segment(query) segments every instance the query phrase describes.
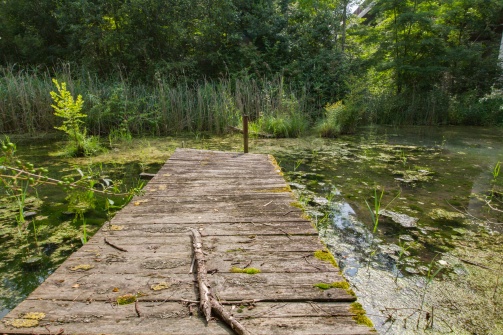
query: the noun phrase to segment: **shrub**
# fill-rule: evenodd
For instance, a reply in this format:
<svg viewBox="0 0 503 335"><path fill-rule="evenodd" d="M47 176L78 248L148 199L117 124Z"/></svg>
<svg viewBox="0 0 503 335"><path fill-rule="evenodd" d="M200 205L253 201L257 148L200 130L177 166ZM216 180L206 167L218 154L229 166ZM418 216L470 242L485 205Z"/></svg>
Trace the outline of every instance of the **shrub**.
<svg viewBox="0 0 503 335"><path fill-rule="evenodd" d="M317 132L323 137L335 137L340 134L345 134L354 132L361 118L361 113L357 106L358 105L344 105L341 100L338 102L325 106L325 117L320 121L316 127Z"/></svg>
<svg viewBox="0 0 503 335"><path fill-rule="evenodd" d="M66 87L66 82L59 83L55 78L53 80L58 92L51 91L50 94L55 104L50 106L55 110L55 115L64 119L62 125L54 128L64 131L70 137L70 142L66 148L66 153L71 156L86 156L95 154L102 151L98 138L93 136L87 138L87 129L83 126L84 122L82 119L88 115L80 112L84 103L81 95L78 95L76 101Z"/></svg>

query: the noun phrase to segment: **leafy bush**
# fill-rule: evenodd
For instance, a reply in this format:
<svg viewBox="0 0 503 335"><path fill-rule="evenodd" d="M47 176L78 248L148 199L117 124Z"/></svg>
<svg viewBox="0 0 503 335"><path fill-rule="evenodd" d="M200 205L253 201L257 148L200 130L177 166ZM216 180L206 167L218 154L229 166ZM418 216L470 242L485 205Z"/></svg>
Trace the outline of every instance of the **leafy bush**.
<svg viewBox="0 0 503 335"><path fill-rule="evenodd" d="M498 125L503 126L503 90L494 89L491 93L486 95L481 98L477 97L477 93L475 91L456 97L451 98L449 109L449 115L450 123L454 124L475 125L484 125L491 126Z"/></svg>
<svg viewBox="0 0 503 335"><path fill-rule="evenodd" d="M82 119L88 115L80 112L84 103L81 95L78 95L76 101L66 87L66 82L59 83L55 78L53 82L56 87L58 92L51 91L50 94L55 104L50 106L55 110L55 115L64 119L63 124L60 126L55 128L63 131L69 136L70 142L66 149L66 153L71 156L86 156L95 154L102 150L97 137L87 137L87 129L83 126L84 122Z"/></svg>

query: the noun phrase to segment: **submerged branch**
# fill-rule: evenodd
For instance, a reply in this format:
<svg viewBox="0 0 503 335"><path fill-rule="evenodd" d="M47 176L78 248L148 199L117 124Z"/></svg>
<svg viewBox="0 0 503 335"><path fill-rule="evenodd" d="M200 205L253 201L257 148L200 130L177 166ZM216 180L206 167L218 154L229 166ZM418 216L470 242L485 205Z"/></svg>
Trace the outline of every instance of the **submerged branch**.
<svg viewBox="0 0 503 335"><path fill-rule="evenodd" d="M26 175L24 176L35 178L39 181L45 184L54 185L60 185L63 181L45 176L42 176L38 174L31 173L27 171L20 169L15 168L8 166L3 166L4 169L8 169L19 173L15 175L0 175L0 178L21 179L20 175ZM130 193L120 193L112 192L105 190L99 190L93 188L93 192L103 194L119 196L124 196L132 194ZM83 189L89 189L89 187L74 182L67 185L68 186L75 187Z"/></svg>

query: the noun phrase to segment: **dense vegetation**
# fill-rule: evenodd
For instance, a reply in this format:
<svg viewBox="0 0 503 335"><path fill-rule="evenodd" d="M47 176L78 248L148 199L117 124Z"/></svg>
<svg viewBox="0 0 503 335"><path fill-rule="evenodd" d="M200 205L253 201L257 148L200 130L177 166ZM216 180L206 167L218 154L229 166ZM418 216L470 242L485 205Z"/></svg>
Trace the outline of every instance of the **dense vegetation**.
<svg viewBox="0 0 503 335"><path fill-rule="evenodd" d="M362 20L351 12L357 5L351 0L263 0L259 1L219 0L211 2L196 0L161 1L157 0L92 0L70 1L42 0L2 0L0 6L0 132L12 132L48 130L59 125L50 106L51 77L67 83L71 92L83 96L87 127L92 134L108 134L116 132L163 134L189 130L223 132L227 125L237 125L241 113L250 114L263 129L272 129L279 136L299 133L278 131L277 126L305 128L306 123L318 123L318 129L327 136L353 131L357 125L365 123L452 124L503 124L501 69L498 63L503 17L503 3L498 0L388 0L366 1L359 8L371 8Z"/></svg>

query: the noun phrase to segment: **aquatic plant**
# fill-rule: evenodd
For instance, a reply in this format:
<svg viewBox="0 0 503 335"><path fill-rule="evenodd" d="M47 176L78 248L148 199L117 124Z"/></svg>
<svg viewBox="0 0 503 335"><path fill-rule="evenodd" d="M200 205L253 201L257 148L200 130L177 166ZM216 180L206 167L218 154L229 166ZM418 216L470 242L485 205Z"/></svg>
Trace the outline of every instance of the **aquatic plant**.
<svg viewBox="0 0 503 335"><path fill-rule="evenodd" d="M81 95L78 95L76 100L74 100L73 96L68 90L65 82L60 83L55 79L52 80L57 89L57 92L51 91L50 94L55 104L51 105L55 112L55 115L64 119L63 124L60 126L54 128L64 131L69 136L71 141L73 141L75 148L75 156L81 156L85 154L83 142L86 136L86 129L81 129L84 121L80 120L86 117L81 111L84 102Z"/></svg>
<svg viewBox="0 0 503 335"><path fill-rule="evenodd" d="M379 195L377 185L374 189L374 203L372 208L366 199L365 202L370 213L372 220L373 227L372 232L373 233L366 237L369 241L369 258L367 264L369 268L371 259L374 257L377 251L377 245L374 243L379 224L379 220L381 213L387 209L389 205L397 199L401 193L400 190L395 197L385 206L383 210L381 209L382 205L382 201L384 194L384 187Z"/></svg>
<svg viewBox="0 0 503 335"><path fill-rule="evenodd" d="M44 173L48 171L44 168L35 169L32 163L24 163L16 157L16 145L10 141L9 137L5 137L1 142L2 155L0 157L0 185L4 187L5 192L13 199L16 204L17 209L17 213L15 218L17 223L19 233L21 232L21 228L25 222L25 213L26 201L30 190L36 191L36 187L40 182L39 178ZM31 171L29 176L24 175L19 171ZM16 166L17 168L13 170L10 166Z"/></svg>
<svg viewBox="0 0 503 335"><path fill-rule="evenodd" d="M58 185L67 193L68 210L75 214L74 223L80 222L83 228L81 242L86 244L88 236L85 212L95 207L97 193L109 196L125 196L128 201L136 194L141 193L142 182L138 186L122 192L119 187L122 184L118 181L114 182L106 178L101 178L101 170L85 169L77 168L78 175L69 176L58 179L47 177L47 168L36 168L33 164L22 161L16 157L16 146L7 138L1 142L2 154L0 158L0 184L5 191L16 204L18 211L16 218L19 233L21 233L21 227L25 222L26 199L32 194L38 195L36 187L43 185ZM112 209L119 209L119 206L113 206L113 200L107 198L105 206L109 216ZM33 226L35 241L37 245L37 228L34 221Z"/></svg>
<svg viewBox="0 0 503 335"><path fill-rule="evenodd" d="M494 197L495 193L495 185L499 176L501 168L501 163L499 160L495 165L492 171L492 177L493 175L492 184L491 195L491 199Z"/></svg>
<svg viewBox="0 0 503 335"><path fill-rule="evenodd" d="M342 133L342 126L339 119L344 107L341 100L337 102L324 107L325 113L324 117L315 127L318 134L322 137L336 137Z"/></svg>
<svg viewBox="0 0 503 335"><path fill-rule="evenodd" d="M373 234L375 234L377 230L379 222L379 214L381 206L382 199L384 194L384 187L382 190L380 195L378 197L377 188L378 187L374 188L374 205L372 209L371 207L367 201L366 199L365 202L368 208L372 218L373 228Z"/></svg>
<svg viewBox="0 0 503 335"><path fill-rule="evenodd" d="M426 312L424 310L425 297L428 292L428 287L436 276L444 269L446 262L444 261L438 261L439 266L435 269L435 264L436 264L435 260L438 255L438 253L430 262L428 266L428 271L426 277L426 282L424 286L423 291L421 295L421 301L420 306L418 310L420 312L425 312L425 316L426 324L426 328L433 326L433 320L432 315L428 312ZM421 318L419 316L416 324L416 328L418 330Z"/></svg>
<svg viewBox="0 0 503 335"><path fill-rule="evenodd" d="M408 253L408 249L412 246L408 245L406 245L406 242L401 240L398 241L400 249L399 253L398 258L396 261L396 266L395 283L397 283L400 271L400 268L403 263L404 259L406 258Z"/></svg>

